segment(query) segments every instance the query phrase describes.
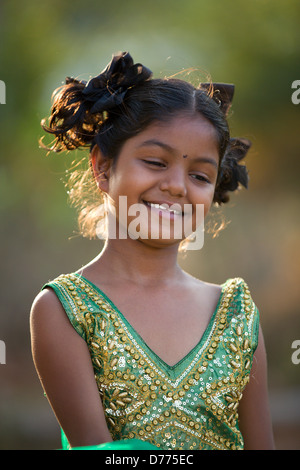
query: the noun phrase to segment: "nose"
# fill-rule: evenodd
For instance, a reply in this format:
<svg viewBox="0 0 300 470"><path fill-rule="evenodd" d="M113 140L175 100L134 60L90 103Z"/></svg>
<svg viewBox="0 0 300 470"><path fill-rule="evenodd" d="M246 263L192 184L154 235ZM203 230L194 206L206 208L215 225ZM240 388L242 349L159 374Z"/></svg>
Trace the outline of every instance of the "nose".
<svg viewBox="0 0 300 470"><path fill-rule="evenodd" d="M186 186L185 172L184 172L183 168L174 165L174 166L167 169L163 174L162 179L160 183L160 190L163 191L168 192L171 196L176 197L182 197L186 196L187 191Z"/></svg>

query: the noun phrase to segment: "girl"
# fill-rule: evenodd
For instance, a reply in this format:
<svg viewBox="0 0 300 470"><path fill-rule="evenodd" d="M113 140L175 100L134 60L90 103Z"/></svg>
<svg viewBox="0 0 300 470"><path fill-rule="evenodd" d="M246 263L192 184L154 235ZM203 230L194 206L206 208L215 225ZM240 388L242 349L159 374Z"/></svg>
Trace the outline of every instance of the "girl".
<svg viewBox="0 0 300 470"><path fill-rule="evenodd" d="M273 449L273 443L268 405L265 350L257 309L251 298L247 285L241 278L229 279L221 286L197 280L182 270L177 263L178 247L188 235L175 236L175 224L181 226L188 213L193 231L198 228L197 208L202 207L204 218L213 204L228 202L228 193L247 183L247 170L239 164L251 144L245 140L230 138L226 116L231 103L234 86L221 84L203 84L197 89L185 81L176 79L152 79L150 70L140 64L135 64L127 52L115 56L105 70L87 83L70 78L55 96L49 123L44 129L56 137L51 150L58 151L90 146L90 166L95 191L106 203L107 236L102 253L88 264L74 273L63 275L45 285L33 304L31 314L32 349L36 368L46 394L62 429L64 448L127 448L126 443L163 449ZM92 225L95 212L82 200L81 222L85 228ZM138 207L141 216L136 224L131 207ZM169 237L162 236L163 224L169 224ZM122 211L124 198L127 204L126 218ZM132 234L132 225L141 229Z"/></svg>

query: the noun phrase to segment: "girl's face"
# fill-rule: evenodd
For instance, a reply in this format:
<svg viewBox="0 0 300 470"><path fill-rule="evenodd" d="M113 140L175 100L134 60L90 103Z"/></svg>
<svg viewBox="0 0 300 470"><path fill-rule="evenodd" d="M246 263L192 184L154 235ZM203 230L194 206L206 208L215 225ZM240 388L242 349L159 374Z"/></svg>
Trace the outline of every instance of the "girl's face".
<svg viewBox="0 0 300 470"><path fill-rule="evenodd" d="M135 137L128 139L123 145L115 165L111 166L107 174L107 181L104 189L115 208L117 220L120 226L120 202L122 198L122 209L126 200L128 212L126 220L122 216L122 224L126 225L125 230L139 232L139 239L153 246L164 246L180 242L196 229L197 221L197 205L202 205L202 214L206 215L210 208L213 199L218 172L219 157L216 133L212 124L203 117L181 116L174 117L170 122L157 122L151 125ZM192 229L188 235L182 225L188 216L192 222ZM177 228L183 234L181 239Z"/></svg>

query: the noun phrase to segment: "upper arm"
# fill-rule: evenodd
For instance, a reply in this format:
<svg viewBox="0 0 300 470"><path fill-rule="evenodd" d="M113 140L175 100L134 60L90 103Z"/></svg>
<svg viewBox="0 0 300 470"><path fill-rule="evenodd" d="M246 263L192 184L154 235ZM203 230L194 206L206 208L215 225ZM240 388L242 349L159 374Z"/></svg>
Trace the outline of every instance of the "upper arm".
<svg viewBox="0 0 300 470"><path fill-rule="evenodd" d="M68 439L71 447L98 444L102 442L111 441L111 437L107 428L101 401L95 378L92 364L87 344L74 329L55 294L51 289L45 289L36 298L31 309L30 322L33 358L40 380L55 414Z"/></svg>
<svg viewBox="0 0 300 470"><path fill-rule="evenodd" d="M271 419L269 407L267 376L267 362L263 334L260 327L259 334L258 345L254 355L252 368L249 382L245 389L239 408L239 426L244 439L245 450L273 450L274 446Z"/></svg>

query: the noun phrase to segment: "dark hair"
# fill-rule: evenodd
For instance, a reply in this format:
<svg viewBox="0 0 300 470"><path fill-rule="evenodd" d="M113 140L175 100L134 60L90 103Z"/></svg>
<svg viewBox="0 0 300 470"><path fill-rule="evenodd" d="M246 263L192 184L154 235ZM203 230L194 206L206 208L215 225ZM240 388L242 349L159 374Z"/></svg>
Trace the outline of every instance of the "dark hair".
<svg viewBox="0 0 300 470"><path fill-rule="evenodd" d="M107 70L88 83L68 78L64 86L56 90L48 126L42 121L43 128L55 136L54 145L49 149L57 152L79 148L93 147L96 143L106 157L116 160L125 141L141 132L155 121L168 121L179 114L194 115L198 113L205 117L215 128L219 152L219 171L214 198L214 202L221 204L229 200L228 192L236 190L240 183L247 187L248 178L245 166L238 165L238 161L243 158L250 145L248 141L230 138L226 116L232 97L223 92L224 102L221 96L216 96L223 85L216 88L213 84L203 84L196 88L185 80L172 78L160 79L149 79L149 75L134 86L120 87L120 72L109 75L109 79L117 77L118 87L108 88ZM91 211L87 209L87 204L81 189L86 186L85 177L77 179L72 176L70 181L71 199L84 206L81 212L81 225ZM115 101L111 105L112 97Z"/></svg>

